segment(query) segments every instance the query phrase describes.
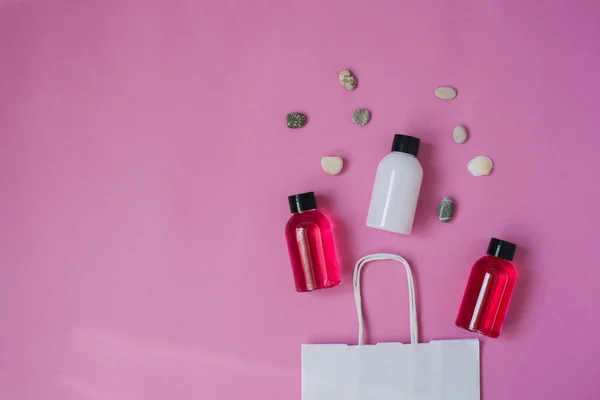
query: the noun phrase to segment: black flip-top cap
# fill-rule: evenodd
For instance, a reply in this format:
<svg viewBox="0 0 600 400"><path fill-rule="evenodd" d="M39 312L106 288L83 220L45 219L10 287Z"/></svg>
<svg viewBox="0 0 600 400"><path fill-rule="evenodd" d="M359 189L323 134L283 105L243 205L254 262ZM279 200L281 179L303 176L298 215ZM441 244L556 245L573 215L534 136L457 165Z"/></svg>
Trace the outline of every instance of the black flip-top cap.
<svg viewBox="0 0 600 400"><path fill-rule="evenodd" d="M316 209L317 207L315 196L313 191L289 196L288 195L288 199L291 213L296 213Z"/></svg>
<svg viewBox="0 0 600 400"><path fill-rule="evenodd" d="M416 157L418 154L420 143L420 139L415 137L399 134L395 134L394 137L392 147L392 152L401 152L413 155Z"/></svg>
<svg viewBox="0 0 600 400"><path fill-rule="evenodd" d="M487 253L489 255L501 258L509 261L513 260L516 249L516 245L510 242L494 238L491 238L488 248Z"/></svg>

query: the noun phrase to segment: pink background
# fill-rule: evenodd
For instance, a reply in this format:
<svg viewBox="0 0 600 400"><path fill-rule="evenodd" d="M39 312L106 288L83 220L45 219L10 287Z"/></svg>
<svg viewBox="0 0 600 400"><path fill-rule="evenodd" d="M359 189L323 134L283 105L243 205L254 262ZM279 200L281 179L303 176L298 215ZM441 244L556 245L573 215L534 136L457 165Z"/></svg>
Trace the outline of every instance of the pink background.
<svg viewBox="0 0 600 400"><path fill-rule="evenodd" d="M484 254L490 235L517 242L520 279L501 339L482 342L482 390L484 399L599 399L600 387L598 224L599 185L600 5L597 1L446 0L298 1L264 0L163 1L0 0L0 399L5 400L167 400L226 399L275 400L300 398L300 344L305 343L357 343L357 327L350 280L355 259L370 252L398 252L410 260L416 273L422 340L473 337L452 325L471 264ZM334 222L345 282L336 289L310 294L295 294L282 230L289 215L286 195L314 189ZM376 164L389 150L394 132L419 136L425 177L413 235L406 237L368 229L364 225ZM382 263L365 270L365 293L371 342L409 340L405 276L397 265ZM466 162L480 153L492 157L496 165L491 177L475 178L466 173ZM458 211L451 224L436 221L436 205L445 194L456 198ZM344 172L335 178L325 175L319 166L322 155L341 155L347 160ZM360 82L355 93L343 90L336 81L339 69L353 68ZM285 113L302 110L311 118L307 126L294 132L285 127ZM373 121L362 129L351 124L351 112L361 106L373 110ZM432 92L439 85L454 85L460 96L450 103L436 99ZM464 146L452 142L452 127L462 122L472 134Z"/></svg>

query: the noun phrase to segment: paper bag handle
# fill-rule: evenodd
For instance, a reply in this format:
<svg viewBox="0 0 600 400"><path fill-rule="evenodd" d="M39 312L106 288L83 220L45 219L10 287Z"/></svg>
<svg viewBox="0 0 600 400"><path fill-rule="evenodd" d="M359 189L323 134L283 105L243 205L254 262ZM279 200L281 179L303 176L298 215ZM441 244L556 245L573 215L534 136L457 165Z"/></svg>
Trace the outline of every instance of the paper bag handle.
<svg viewBox="0 0 600 400"><path fill-rule="evenodd" d="M409 300L410 328L411 344L418 344L418 326L414 282L412 272L408 263L403 257L393 254L381 253L377 253L362 257L357 262L355 266L353 282L356 307L357 309L359 329L358 341L358 345L364 345L364 325L361 294L360 283L360 275L363 267L369 262L383 260L392 260L397 261L403 264L405 268L407 276Z"/></svg>

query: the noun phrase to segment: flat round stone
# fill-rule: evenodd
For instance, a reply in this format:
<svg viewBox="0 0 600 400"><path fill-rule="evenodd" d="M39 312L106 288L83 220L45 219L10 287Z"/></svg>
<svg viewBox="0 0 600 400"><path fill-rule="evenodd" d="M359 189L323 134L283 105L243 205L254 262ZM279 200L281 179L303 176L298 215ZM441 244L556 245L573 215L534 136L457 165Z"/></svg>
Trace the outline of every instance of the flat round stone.
<svg viewBox="0 0 600 400"><path fill-rule="evenodd" d="M307 122L307 118L304 114L300 113L289 113L286 117L286 121L288 128L295 129L303 127Z"/></svg>
<svg viewBox="0 0 600 400"><path fill-rule="evenodd" d="M452 218L454 214L454 204L453 199L446 195L440 202L437 209L438 217L440 221L445 223L449 222Z"/></svg>
<svg viewBox="0 0 600 400"><path fill-rule="evenodd" d="M350 70L346 69L344 69L340 71L339 75L339 79L340 83L345 89L350 90L354 90L357 86L357 81Z"/></svg>
<svg viewBox="0 0 600 400"><path fill-rule="evenodd" d="M461 125L459 125L454 128L453 132L453 136L454 140L457 144L461 144L465 142L466 141L468 136L468 132L466 128Z"/></svg>
<svg viewBox="0 0 600 400"><path fill-rule="evenodd" d="M363 126L367 124L370 120L371 116L370 111L366 109L359 109L355 111L354 111L352 115L352 119L355 124L359 126Z"/></svg>
<svg viewBox="0 0 600 400"><path fill-rule="evenodd" d="M338 156L326 156L321 158L321 164L322 168L328 175L335 175L339 174L342 170L343 166L343 159Z"/></svg>
<svg viewBox="0 0 600 400"><path fill-rule="evenodd" d="M454 99L457 95L457 91L453 88L449 87L440 87L435 90L435 95L439 98L445 100L450 100Z"/></svg>

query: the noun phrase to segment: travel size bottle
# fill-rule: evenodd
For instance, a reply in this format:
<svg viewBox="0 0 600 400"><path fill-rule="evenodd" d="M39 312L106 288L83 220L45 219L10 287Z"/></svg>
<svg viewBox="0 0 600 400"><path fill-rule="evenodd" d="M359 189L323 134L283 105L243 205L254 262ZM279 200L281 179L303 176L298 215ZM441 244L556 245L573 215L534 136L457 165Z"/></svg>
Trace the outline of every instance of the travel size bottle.
<svg viewBox="0 0 600 400"><path fill-rule="evenodd" d="M420 143L420 139L411 136L396 134L393 139L392 152L384 157L378 166L373 189L366 225L370 227L401 234L410 234L412 230L423 174L422 168L417 158Z"/></svg>
<svg viewBox="0 0 600 400"><path fill-rule="evenodd" d="M492 237L488 248L487 255L476 261L472 268L456 321L457 326L473 332L494 338L498 337L501 331L514 289L517 277L517 272L512 262L516 248L515 244Z"/></svg>
<svg viewBox="0 0 600 400"><path fill-rule="evenodd" d="M297 292L304 292L337 286L341 283L341 277L331 227L327 218L317 210L316 198L313 192L308 192L287 197L292 215L287 223L285 229L287 244Z"/></svg>

